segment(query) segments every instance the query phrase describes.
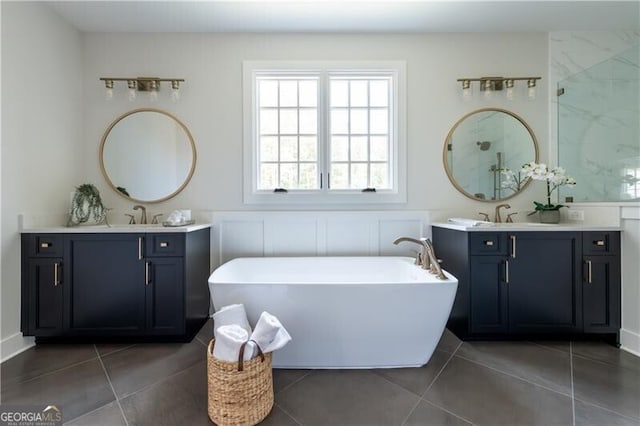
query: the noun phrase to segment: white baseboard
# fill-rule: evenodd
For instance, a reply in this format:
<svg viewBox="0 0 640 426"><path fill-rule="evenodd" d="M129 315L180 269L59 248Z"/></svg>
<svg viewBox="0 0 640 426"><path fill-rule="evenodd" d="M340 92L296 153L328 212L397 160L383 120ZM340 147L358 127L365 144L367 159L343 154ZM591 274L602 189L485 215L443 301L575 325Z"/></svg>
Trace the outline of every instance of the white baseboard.
<svg viewBox="0 0 640 426"><path fill-rule="evenodd" d="M35 345L35 339L32 337L25 337L20 333L16 333L0 341L0 362L3 362L16 355Z"/></svg>
<svg viewBox="0 0 640 426"><path fill-rule="evenodd" d="M620 334L620 338L621 348L637 356L640 356L640 334L629 331L630 330L621 329Z"/></svg>

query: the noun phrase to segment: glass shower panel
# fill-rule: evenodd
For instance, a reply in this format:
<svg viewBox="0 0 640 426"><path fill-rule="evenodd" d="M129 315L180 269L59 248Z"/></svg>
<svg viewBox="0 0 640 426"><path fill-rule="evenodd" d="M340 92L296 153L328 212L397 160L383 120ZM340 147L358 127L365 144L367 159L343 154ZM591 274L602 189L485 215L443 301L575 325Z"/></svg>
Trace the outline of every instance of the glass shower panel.
<svg viewBox="0 0 640 426"><path fill-rule="evenodd" d="M560 199L571 195L575 202L587 201L598 202L640 200L640 44L607 60L559 82L558 89L564 93L558 97L558 164L562 165L570 175L576 178L577 185L571 189L560 188Z"/></svg>

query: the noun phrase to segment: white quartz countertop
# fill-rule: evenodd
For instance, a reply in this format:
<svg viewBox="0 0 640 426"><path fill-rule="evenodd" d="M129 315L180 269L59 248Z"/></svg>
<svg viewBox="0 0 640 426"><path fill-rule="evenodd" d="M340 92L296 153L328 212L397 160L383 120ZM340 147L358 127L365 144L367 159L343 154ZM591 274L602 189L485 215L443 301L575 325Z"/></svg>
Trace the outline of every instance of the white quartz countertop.
<svg viewBox="0 0 640 426"><path fill-rule="evenodd" d="M437 227L461 231L474 232L497 232L546 231L618 231L622 228L618 226L598 225L584 225L564 223L556 224L547 224L531 222L511 223L496 223L488 222L475 226L450 223L432 223L431 225Z"/></svg>
<svg viewBox="0 0 640 426"><path fill-rule="evenodd" d="M70 227L61 226L55 227L26 228L21 230L21 233L58 233L62 234L69 233L187 233L211 227L211 223L203 223L181 226L164 226L160 224L146 225L139 224L129 225L118 224L110 225L94 225Z"/></svg>

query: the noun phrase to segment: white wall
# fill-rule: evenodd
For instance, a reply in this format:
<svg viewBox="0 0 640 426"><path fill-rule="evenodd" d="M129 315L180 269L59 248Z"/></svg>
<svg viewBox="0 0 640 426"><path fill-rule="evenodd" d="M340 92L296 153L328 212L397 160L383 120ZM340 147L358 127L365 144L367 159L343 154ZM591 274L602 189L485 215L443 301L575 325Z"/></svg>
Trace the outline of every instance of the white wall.
<svg viewBox="0 0 640 426"><path fill-rule="evenodd" d="M2 212L1 252L2 258L1 284L0 357L4 359L32 342L24 338L19 334L20 311L20 246L18 229L18 213L59 213L67 210L70 192L81 182L83 157L81 148L83 111L82 98L82 41L78 32L63 21L47 7L34 2L2 2L2 188L1 194Z"/></svg>
<svg viewBox="0 0 640 426"><path fill-rule="evenodd" d="M150 208L166 214L176 208L223 211L257 209L242 203L242 61L278 59L301 60L404 60L407 64L408 86L408 204L398 206L363 206L376 209L440 210L442 216L453 210L456 215L475 216L479 210L492 211L493 205L469 200L455 190L446 177L442 164L442 148L448 131L462 115L479 108L491 106L513 110L531 125L541 143L542 157L546 157L547 113L547 34L320 35L298 34L277 35L249 34L86 34L84 47L85 165L83 172L87 181L94 182L101 191L107 205L120 211L132 209L131 203L122 199L106 185L97 163L99 143L106 128L116 117L128 110L148 106L164 109L174 114L188 126L194 136L198 152L198 162L194 177L186 190L174 199ZM499 95L488 101L481 97L468 102L462 101L460 84L455 79L462 77L480 77L487 75L521 76L533 75L542 77L538 100L532 102L522 99L510 102ZM166 90L154 104L142 95L132 104L126 98L126 89L120 85L113 100L104 102L104 86L98 79L105 76L147 76L185 78L179 103L172 103ZM529 210L532 200L541 198L542 188L532 184L525 193L510 201L514 210ZM336 209L340 206L269 206L284 209Z"/></svg>

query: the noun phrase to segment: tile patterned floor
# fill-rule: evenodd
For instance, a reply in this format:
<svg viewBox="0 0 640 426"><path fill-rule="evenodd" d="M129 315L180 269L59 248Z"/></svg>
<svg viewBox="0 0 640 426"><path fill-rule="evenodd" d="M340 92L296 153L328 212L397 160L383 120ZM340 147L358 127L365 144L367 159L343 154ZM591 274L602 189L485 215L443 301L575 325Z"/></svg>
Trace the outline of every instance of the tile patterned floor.
<svg viewBox="0 0 640 426"><path fill-rule="evenodd" d="M310 425L369 426L406 425L587 425L591 426L640 425L640 358L605 344L590 342L463 342L446 330L429 364L420 368L367 370L274 370L275 407L262 424L282 426ZM61 406L67 425L211 425L207 413L206 355L205 346L211 335L211 325L209 321L192 342L183 344L95 345L39 345L1 364L0 401L4 404L55 404Z"/></svg>

